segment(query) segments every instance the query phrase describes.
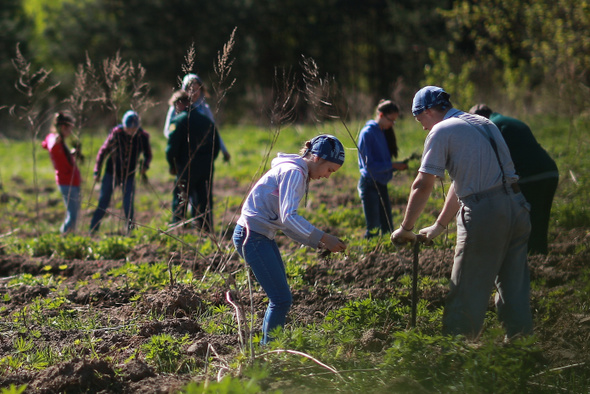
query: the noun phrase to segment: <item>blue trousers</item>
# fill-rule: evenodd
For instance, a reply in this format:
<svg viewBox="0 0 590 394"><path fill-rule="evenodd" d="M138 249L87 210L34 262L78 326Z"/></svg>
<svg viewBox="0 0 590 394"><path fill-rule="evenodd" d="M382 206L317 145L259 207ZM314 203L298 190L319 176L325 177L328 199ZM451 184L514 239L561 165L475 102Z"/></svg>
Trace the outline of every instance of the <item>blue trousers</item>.
<svg viewBox="0 0 590 394"><path fill-rule="evenodd" d="M265 314L262 327L263 337L261 344L266 344L273 339L270 335L271 331L277 327L283 327L288 313L292 304L292 295L289 287L283 262L276 242L260 234L237 225L233 235L233 241L237 251L251 268L257 280L266 293L270 301Z"/></svg>
<svg viewBox="0 0 590 394"><path fill-rule="evenodd" d="M60 190L63 198L66 209L66 216L64 221L60 228L60 233L68 233L74 231L76 227L77 219L80 206L80 187L76 186L63 185L59 185Z"/></svg>
<svg viewBox="0 0 590 394"><path fill-rule="evenodd" d="M101 221L106 213L110 203L115 186L115 180L113 174L106 172L105 173L102 180L98 206L93 215L90 226L90 231L93 232L98 231ZM131 228L134 215L134 203L133 205L135 190L135 177L127 177L123 182L122 186L123 188L123 207L127 223L127 229Z"/></svg>
<svg viewBox="0 0 590 394"><path fill-rule="evenodd" d="M391 205L388 194L387 185L376 182L369 178L361 176L358 185L358 191L361 200L366 221L366 226L365 239L377 235L376 228L383 234L389 234L393 231L392 212Z"/></svg>

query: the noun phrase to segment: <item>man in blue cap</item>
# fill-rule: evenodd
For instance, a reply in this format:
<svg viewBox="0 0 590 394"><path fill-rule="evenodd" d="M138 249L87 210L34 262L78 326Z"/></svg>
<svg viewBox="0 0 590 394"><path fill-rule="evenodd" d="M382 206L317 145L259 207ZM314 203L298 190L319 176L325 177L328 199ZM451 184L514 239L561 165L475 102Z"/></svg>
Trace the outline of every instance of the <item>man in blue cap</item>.
<svg viewBox="0 0 590 394"><path fill-rule="evenodd" d="M506 331L507 338L532 334L532 318L529 301L530 283L527 262L527 243L530 231L529 206L519 189L513 163L508 149L498 129L489 119L454 109L450 101L450 95L440 87L426 86L417 92L413 101L412 111L415 118L428 131L419 172L412 186L404 218L399 229L392 233L391 238L394 243L415 242L416 236L412 231L429 198L437 177L443 177L446 169L452 180L445 203L434 225L418 231L430 240L441 234L456 214L457 220L457 240L449 293L443 318L443 333L453 335L461 334L474 340L480 334L492 289L497 286L496 303L498 315Z"/></svg>
<svg viewBox="0 0 590 394"><path fill-rule="evenodd" d="M139 170L143 176L148 171L152 158L152 154L149 134L141 128L139 115L134 110L129 110L123 116L122 123L113 128L98 152L94 169L94 178L95 182L101 181L101 170L103 162L105 162L105 169L101 184L101 189L97 208L93 215L90 226L91 233L98 231L101 222L107 211L115 186L121 186L123 195L123 207L126 221L127 233L135 227L134 221L135 176L140 155L143 155L143 161Z"/></svg>

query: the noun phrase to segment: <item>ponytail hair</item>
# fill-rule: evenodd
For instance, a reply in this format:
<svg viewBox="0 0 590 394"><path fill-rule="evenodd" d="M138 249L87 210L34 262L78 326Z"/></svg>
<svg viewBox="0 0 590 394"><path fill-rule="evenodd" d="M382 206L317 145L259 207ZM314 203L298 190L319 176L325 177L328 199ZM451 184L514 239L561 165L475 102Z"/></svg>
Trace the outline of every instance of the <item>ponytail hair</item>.
<svg viewBox="0 0 590 394"><path fill-rule="evenodd" d="M74 126L75 122L74 118L69 113L60 111L60 112L55 113L53 122L51 125L51 129L50 131L61 135L61 130L60 126L66 125L70 125Z"/></svg>
<svg viewBox="0 0 590 394"><path fill-rule="evenodd" d="M389 152L392 157L397 158L398 154L398 147L396 137L393 126L387 130L383 130L386 139ZM389 115L395 113L399 114L399 108L394 102L390 100L386 100L382 99L379 103L377 107L377 114L382 113L385 115Z"/></svg>
<svg viewBox="0 0 590 394"><path fill-rule="evenodd" d="M55 126L68 125L74 125L75 122L73 117L69 114L65 112L59 112L55 113Z"/></svg>
<svg viewBox="0 0 590 394"><path fill-rule="evenodd" d="M377 113L382 113L388 115L394 113L399 113L399 108L393 101L389 100L381 99L377 107Z"/></svg>

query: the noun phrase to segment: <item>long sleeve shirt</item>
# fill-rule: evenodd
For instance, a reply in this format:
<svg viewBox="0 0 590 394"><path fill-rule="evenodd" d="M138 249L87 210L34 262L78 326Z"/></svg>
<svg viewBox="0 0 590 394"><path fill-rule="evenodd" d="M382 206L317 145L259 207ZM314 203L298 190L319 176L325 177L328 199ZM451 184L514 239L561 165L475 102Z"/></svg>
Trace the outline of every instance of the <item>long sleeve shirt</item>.
<svg viewBox="0 0 590 394"><path fill-rule="evenodd" d="M369 120L360 132L358 140L358 159L359 169L362 176L374 180L379 183L385 185L392 179L394 170L390 152L385 135L379 126L377 122L373 120Z"/></svg>
<svg viewBox="0 0 590 394"><path fill-rule="evenodd" d="M140 127L133 136L124 131L123 125L119 125L112 129L107 138L101 147L98 152L94 169L94 174L100 174L103 163L106 161L105 168L105 172L113 174L118 181L122 181L131 176L135 176L139 155L143 154L144 159L141 170L144 171L149 168L152 158L152 152L149 139L149 134Z"/></svg>
<svg viewBox="0 0 590 394"><path fill-rule="evenodd" d="M187 112L183 112L174 117L171 122L171 131L166 149L166 158L169 164L170 169L174 169L180 178L196 180L209 177L211 171L214 167L214 161L218 155L219 151L219 135L213 122L207 117L194 110Z"/></svg>
<svg viewBox="0 0 590 394"><path fill-rule="evenodd" d="M489 118L499 129L509 149L514 165L516 171L520 178L519 183L547 178L558 177L558 169L555 162L537 141L529 127L523 122L494 112Z"/></svg>
<svg viewBox="0 0 590 394"><path fill-rule="evenodd" d="M271 169L258 181L249 194L243 206L238 224L267 237L273 240L278 230L298 242L316 248L325 232L316 228L304 218L297 213L300 202L306 194L308 178L308 168L306 163L299 155L279 153L278 157L273 159Z"/></svg>

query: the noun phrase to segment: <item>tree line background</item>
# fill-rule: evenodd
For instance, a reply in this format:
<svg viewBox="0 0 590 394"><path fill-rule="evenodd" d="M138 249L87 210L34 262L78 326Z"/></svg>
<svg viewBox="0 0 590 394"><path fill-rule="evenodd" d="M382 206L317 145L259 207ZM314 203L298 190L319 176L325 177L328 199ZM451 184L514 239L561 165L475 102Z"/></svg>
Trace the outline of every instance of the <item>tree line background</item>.
<svg viewBox="0 0 590 394"><path fill-rule="evenodd" d="M134 67L136 74L127 83L142 83L141 87L122 87L132 92L120 103L87 97L88 102L99 103L102 111L110 111L114 116L88 115L87 123L112 125L133 102L133 95L144 95L143 119L145 124L159 127L163 124L168 98L179 85L179 78L188 70L199 73L214 96L220 100L218 120L222 122L256 122L269 117L268 110L281 87L277 80L280 75L293 79L296 88L302 88L302 58L313 59L321 76L331 81L343 116L369 119L379 98L394 98L407 115L415 91L425 84L444 86L456 106L466 110L475 102L486 102L494 109L515 116L545 113L569 116L573 130L581 119L588 118L590 98L590 2L577 0L372 0L54 0L3 0L0 4L0 107L0 134L19 137L21 128L9 108L25 108L42 114L64 106L64 100L82 98L80 73L107 80L105 63ZM42 82L52 87L39 94L35 88L22 95L15 87L24 72L14 65L18 51L30 64L28 87L39 82L34 70L46 70ZM296 122L311 120L307 104L301 99L296 106ZM225 69L220 71L216 65L223 54L229 55ZM219 83L223 77L231 89L223 90Z"/></svg>

